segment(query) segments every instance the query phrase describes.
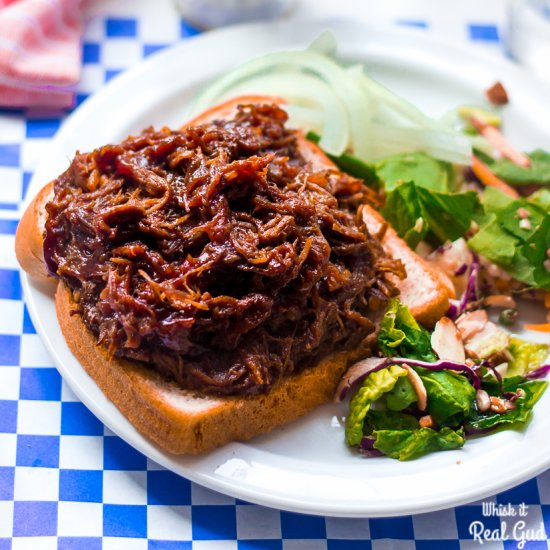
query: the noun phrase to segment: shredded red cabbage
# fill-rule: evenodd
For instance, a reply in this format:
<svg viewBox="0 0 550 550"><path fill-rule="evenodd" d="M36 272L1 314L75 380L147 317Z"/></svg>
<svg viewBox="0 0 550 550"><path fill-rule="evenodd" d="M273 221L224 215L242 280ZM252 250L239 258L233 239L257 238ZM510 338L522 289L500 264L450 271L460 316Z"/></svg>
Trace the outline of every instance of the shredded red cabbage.
<svg viewBox="0 0 550 550"><path fill-rule="evenodd" d="M478 299L478 286L479 258L477 254L473 253L473 257L469 272L467 286L465 291L460 301L460 312L464 311L469 303Z"/></svg>
<svg viewBox="0 0 550 550"><path fill-rule="evenodd" d="M469 303L473 302L479 299L478 276L480 266L477 254L473 253L473 258L469 268L468 280L466 288L460 300L451 300L447 314L448 317L454 320L465 311ZM464 264L457 270L456 275L463 274L466 270L466 264Z"/></svg>
<svg viewBox="0 0 550 550"><path fill-rule="evenodd" d="M349 368L342 378L335 392L334 401L337 402L341 402L345 397L349 389L356 383L365 379L370 374L386 367L391 363L391 359L384 357L370 357L356 363Z"/></svg>
<svg viewBox="0 0 550 550"><path fill-rule="evenodd" d="M498 425L486 428L477 428L471 425L472 424L464 423L463 427L466 437L480 435L485 435L493 432L502 426Z"/></svg>
<svg viewBox="0 0 550 550"><path fill-rule="evenodd" d="M449 299L449 307L446 316L451 319L454 320L460 315L460 300L453 299Z"/></svg>
<svg viewBox="0 0 550 550"><path fill-rule="evenodd" d="M487 360L483 360L479 365L479 367L485 367L491 371L495 377L499 386L499 390L502 395L503 391L503 380L502 376L495 366L494 366Z"/></svg>
<svg viewBox="0 0 550 550"><path fill-rule="evenodd" d="M467 263L463 263L454 273L455 276L460 276L464 274L467 270L468 269L468 265Z"/></svg>
<svg viewBox="0 0 550 550"><path fill-rule="evenodd" d="M543 365L536 369L526 374L524 377L528 379L534 379L543 378L550 370L550 364L545 364L547 365Z"/></svg>
<svg viewBox="0 0 550 550"><path fill-rule="evenodd" d="M364 436L361 441L359 447L360 452L365 456L370 458L374 457L378 457L385 456L382 452L374 448L374 444L375 440L373 438Z"/></svg>

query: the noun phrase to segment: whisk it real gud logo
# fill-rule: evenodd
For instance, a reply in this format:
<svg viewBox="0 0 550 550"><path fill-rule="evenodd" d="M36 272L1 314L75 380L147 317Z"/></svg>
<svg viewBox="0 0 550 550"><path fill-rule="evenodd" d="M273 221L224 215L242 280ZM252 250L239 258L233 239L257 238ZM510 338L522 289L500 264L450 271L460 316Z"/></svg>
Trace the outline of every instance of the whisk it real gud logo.
<svg viewBox="0 0 550 550"><path fill-rule="evenodd" d="M516 541L518 550L522 550L528 541L541 541L547 539L545 528L542 521L532 521L533 519L529 513L529 505L522 503L517 505L507 504L497 504L493 502L482 502L482 513L483 519L472 521L469 527L469 533L473 538L473 540L479 542L482 546L485 542L508 541ZM499 522L498 527L494 527L494 522L491 520L491 528L486 525L488 518L498 518Z"/></svg>

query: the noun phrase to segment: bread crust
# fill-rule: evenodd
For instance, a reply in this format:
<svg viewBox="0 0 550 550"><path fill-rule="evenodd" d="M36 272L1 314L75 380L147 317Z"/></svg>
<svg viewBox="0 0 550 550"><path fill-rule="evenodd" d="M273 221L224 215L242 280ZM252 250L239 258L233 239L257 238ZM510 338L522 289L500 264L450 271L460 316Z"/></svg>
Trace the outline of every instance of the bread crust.
<svg viewBox="0 0 550 550"><path fill-rule="evenodd" d="M152 369L137 362L111 356L101 346L97 345L95 336L85 327L69 288L63 282L59 282L55 296L56 310L61 330L72 352L86 371L94 380L103 392L140 432L168 451L177 454L195 454L211 450L228 442L247 440L258 434L269 432L276 427L296 419L322 404L331 400L335 389L348 364L358 352L344 352L331 355L313 367L284 378L266 395L221 398L202 396L194 392L182 389L163 378Z"/></svg>
<svg viewBox="0 0 550 550"><path fill-rule="evenodd" d="M96 342L94 334L85 326L69 288L59 281L55 297L56 310L61 330L71 351L102 391L140 432L167 451L178 454L195 454L208 451L231 441L243 441L292 421L331 400L335 389L348 364L360 358L362 350L332 354L314 366L284 378L266 395L240 397L234 396L219 398L206 396L182 389L142 363L112 356ZM401 292L401 300L408 305L416 318L425 324L433 324L445 313L452 291L432 268L410 249L391 227L386 227L381 243L392 257L400 258L411 276L407 281L395 280ZM53 184L49 183L36 197L23 216L16 235L17 258L22 268L34 279L52 281L45 268L43 253L45 206L53 194ZM270 102L285 103L283 99L261 96L247 96L237 98L209 110L185 125L200 124L234 114L238 103ZM298 134L299 149L314 169L337 168L316 145ZM363 216L369 230L375 235L387 224L375 210L365 207Z"/></svg>
<svg viewBox="0 0 550 550"><path fill-rule="evenodd" d="M15 251L18 262L23 269L30 277L38 282L51 282L55 280L47 272L44 260L43 253L44 229L46 217L45 205L53 198L54 192L53 182L50 182L42 188L27 208L24 213L18 225L15 238Z"/></svg>

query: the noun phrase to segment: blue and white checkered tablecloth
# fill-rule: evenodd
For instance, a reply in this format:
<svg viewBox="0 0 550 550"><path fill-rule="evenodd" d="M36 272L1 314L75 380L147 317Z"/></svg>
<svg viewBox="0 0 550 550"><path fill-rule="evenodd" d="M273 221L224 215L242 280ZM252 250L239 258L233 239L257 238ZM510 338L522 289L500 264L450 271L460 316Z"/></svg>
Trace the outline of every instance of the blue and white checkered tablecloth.
<svg viewBox="0 0 550 550"><path fill-rule="evenodd" d="M55 135L64 117L0 110L0 549L94 549L295 550L415 549L426 550L479 548L470 531L471 523L482 520L486 529L498 529L500 519L483 515L482 502L434 513L385 519L342 519L307 516L265 508L215 493L163 469L133 449L103 426L73 394L59 375L33 327L24 303L13 247L15 230L29 181L47 143ZM124 1L102 0L86 4L87 22L83 45L83 75L77 91L79 104L117 74L156 51L190 37L197 31L180 19L170 1ZM403 24L438 33L456 41L470 42L502 56L501 33L505 18L504 3L497 0L450 2L431 0L398 0L363 3L356 0L340 0L337 15L332 1L301 0L294 15L341 18L350 15L376 22ZM526 542L525 549L547 549L546 532L550 533L550 475L549 471L513 489L484 501L500 504L527 505L528 512L523 532L544 540ZM485 543L481 548L517 548L520 543L508 532L509 540Z"/></svg>

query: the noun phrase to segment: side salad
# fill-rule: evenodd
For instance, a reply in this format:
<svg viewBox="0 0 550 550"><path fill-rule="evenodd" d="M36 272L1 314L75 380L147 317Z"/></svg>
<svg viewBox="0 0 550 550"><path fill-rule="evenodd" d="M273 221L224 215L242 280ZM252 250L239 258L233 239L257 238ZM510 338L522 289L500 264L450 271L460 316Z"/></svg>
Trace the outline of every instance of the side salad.
<svg viewBox="0 0 550 550"><path fill-rule="evenodd" d="M200 112L212 104L235 95L261 93L284 97L291 125L304 131L341 169L363 180L379 194L383 215L407 244L448 277L456 290L447 313L431 331L419 326L404 304L393 298L380 322L374 355L350 367L337 390L337 401L352 393L346 420L345 442L368 456L384 455L401 460L413 459L429 452L461 448L468 436L485 435L499 429L520 427L529 421L533 407L548 385L542 379L550 367L550 153L541 149L526 153L517 150L502 136L500 106L506 102L506 93L500 83L492 89L487 106L459 106L438 120L430 117L368 76L363 66L343 64L335 60L336 44L331 34L323 34L306 50L268 54L239 67L209 86L197 100L194 111ZM530 299L546 308L547 322L525 326L544 335L545 343L534 343L518 338L505 329L517 323L517 299Z"/></svg>
<svg viewBox="0 0 550 550"><path fill-rule="evenodd" d="M351 446L357 446L365 456L387 456L401 460L412 459L432 451L455 449L463 446L467 436L488 434L500 428L521 426L529 420L533 407L549 383L539 379L550 369L550 365L541 366L550 351L550 345L529 342L509 335L487 319L485 309L476 310L461 317L456 325L447 317L441 319L431 334L418 325L406 307L394 299L390 303L380 324L378 347L382 357L371 357L357 363L347 372L337 391L337 400L343 399L351 387L359 386L351 400L346 421L346 441ZM484 328L472 336L472 332L483 323Z"/></svg>

